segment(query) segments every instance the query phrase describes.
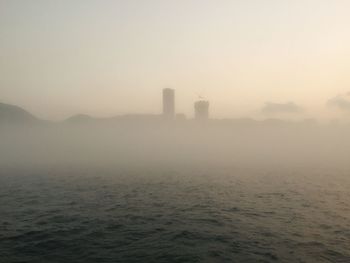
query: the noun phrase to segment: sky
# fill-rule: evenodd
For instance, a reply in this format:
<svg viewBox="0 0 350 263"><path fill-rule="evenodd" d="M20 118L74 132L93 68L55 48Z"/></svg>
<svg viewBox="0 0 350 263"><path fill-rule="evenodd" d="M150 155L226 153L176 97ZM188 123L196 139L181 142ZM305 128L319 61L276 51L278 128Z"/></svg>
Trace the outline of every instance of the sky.
<svg viewBox="0 0 350 263"><path fill-rule="evenodd" d="M237 117L262 118L280 116L287 118L309 118L326 119L350 117L350 0L219 0L74 0L0 0L0 101L21 106L44 119L61 120L75 114L84 113L98 117L130 113L159 113L161 109L161 90L167 86L176 89L176 111L193 117L193 102L202 96L211 102L211 116L218 118Z"/></svg>

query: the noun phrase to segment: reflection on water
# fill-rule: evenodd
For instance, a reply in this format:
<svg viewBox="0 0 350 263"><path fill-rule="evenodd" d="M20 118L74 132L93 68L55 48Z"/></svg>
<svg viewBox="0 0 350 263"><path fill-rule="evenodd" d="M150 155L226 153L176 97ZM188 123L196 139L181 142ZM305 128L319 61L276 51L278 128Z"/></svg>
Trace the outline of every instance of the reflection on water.
<svg viewBox="0 0 350 263"><path fill-rule="evenodd" d="M0 179L0 262L274 262L350 262L350 178L347 173L339 171L291 170L260 171L214 168L210 169L170 169L158 170L146 169L130 171L107 172L102 170L72 171L52 170L44 172L2 172Z"/></svg>

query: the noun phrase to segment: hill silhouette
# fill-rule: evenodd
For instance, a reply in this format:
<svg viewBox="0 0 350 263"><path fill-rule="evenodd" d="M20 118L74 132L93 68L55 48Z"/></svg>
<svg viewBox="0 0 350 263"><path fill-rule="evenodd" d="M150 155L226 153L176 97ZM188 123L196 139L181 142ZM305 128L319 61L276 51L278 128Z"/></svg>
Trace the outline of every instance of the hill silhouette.
<svg viewBox="0 0 350 263"><path fill-rule="evenodd" d="M33 115L27 111L17 106L12 105L3 103L0 103L0 123L37 123L41 121Z"/></svg>

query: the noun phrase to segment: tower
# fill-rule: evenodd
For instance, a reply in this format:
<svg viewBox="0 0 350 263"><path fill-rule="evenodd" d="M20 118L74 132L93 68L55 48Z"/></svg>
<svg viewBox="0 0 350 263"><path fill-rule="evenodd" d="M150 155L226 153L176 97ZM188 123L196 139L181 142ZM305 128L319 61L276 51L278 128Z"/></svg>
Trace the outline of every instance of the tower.
<svg viewBox="0 0 350 263"><path fill-rule="evenodd" d="M194 106L195 110L195 119L198 120L208 120L209 118L209 101L200 100L200 101L195 102Z"/></svg>
<svg viewBox="0 0 350 263"><path fill-rule="evenodd" d="M175 115L175 92L174 90L169 88L165 88L164 90L163 88L163 116L167 119L174 119Z"/></svg>

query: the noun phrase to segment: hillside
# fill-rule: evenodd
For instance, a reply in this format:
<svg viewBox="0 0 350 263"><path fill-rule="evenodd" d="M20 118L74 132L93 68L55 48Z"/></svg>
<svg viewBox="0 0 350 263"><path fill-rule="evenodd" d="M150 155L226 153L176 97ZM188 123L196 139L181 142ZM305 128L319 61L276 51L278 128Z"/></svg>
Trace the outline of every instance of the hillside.
<svg viewBox="0 0 350 263"><path fill-rule="evenodd" d="M0 104L0 123L34 123L39 122L39 119L38 119L30 113L23 109L17 106L1 103Z"/></svg>

